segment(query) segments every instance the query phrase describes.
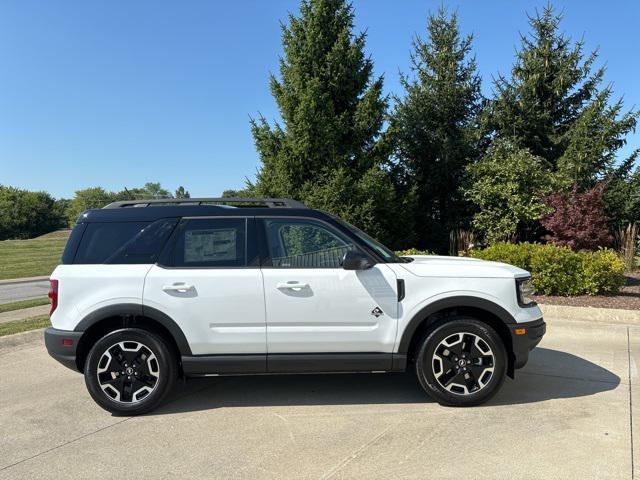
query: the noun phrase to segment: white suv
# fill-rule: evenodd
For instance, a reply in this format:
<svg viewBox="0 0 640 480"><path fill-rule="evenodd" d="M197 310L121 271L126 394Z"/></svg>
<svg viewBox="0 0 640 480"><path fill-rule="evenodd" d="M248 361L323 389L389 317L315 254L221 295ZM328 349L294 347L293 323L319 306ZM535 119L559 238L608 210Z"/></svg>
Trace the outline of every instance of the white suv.
<svg viewBox="0 0 640 480"><path fill-rule="evenodd" d="M413 366L422 387L441 404L460 406L481 404L498 391L505 377L524 365L546 330L541 311L532 299L528 272L509 265L466 258L428 256L400 257L358 229L333 216L287 199L237 199L233 198L117 202L102 209L90 210L80 215L59 265L51 275L52 326L44 334L50 356L84 374L89 393L100 406L114 413L132 415L150 411L164 400L178 377L257 373L348 372L403 372Z"/></svg>

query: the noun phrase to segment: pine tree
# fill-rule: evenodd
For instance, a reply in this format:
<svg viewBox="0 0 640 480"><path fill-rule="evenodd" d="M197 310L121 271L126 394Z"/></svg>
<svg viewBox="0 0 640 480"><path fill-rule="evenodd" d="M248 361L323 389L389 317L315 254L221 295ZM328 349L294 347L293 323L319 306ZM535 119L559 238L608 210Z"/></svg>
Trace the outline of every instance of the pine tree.
<svg viewBox="0 0 640 480"><path fill-rule="evenodd" d="M478 157L478 137L477 121L483 102L480 91L481 80L477 72L475 58L471 56L472 36L461 37L458 26L457 14L448 15L443 7L436 14L429 17L427 27L428 37L426 41L418 37L414 39L411 57L413 80L402 74L401 83L405 91L404 98L396 98L396 106L391 118L389 134L395 143L398 169L405 178L403 184L413 187L416 193L415 224L418 228L418 247L446 251L450 230L463 226L469 214L462 192L466 171L465 167Z"/></svg>
<svg viewBox="0 0 640 480"><path fill-rule="evenodd" d="M623 112L622 100L611 102L612 91L610 86L601 87L605 72L604 67L596 68L597 50L585 55L583 40L573 43L571 39L559 31L562 16L555 13L551 6L547 6L542 13L529 18L532 33L528 36L521 36L521 48L517 53L510 79L500 75L494 83L496 97L487 117L487 126L494 135L504 138L535 155L545 159L552 170L562 177L566 189L577 183L582 189L592 186L613 167L616 153L625 143L626 135L635 128L638 112Z"/></svg>
<svg viewBox="0 0 640 480"><path fill-rule="evenodd" d="M174 196L177 200L178 199L190 198L190 192L186 190L183 186L179 186L175 191Z"/></svg>
<svg viewBox="0 0 640 480"><path fill-rule="evenodd" d="M280 77L271 76L271 90L279 109L282 122L271 125L264 117L252 121L252 131L262 164L253 191L259 195L296 198L311 206L337 214L383 240L394 243L405 234L399 229L394 232L388 226L395 215L393 183L382 166L389 153L380 137L388 101L382 94L383 78L373 78L373 61L364 54L365 33L353 34L354 13L351 5L343 0L302 0L299 16L289 15L288 24L282 27L284 54L280 61Z"/></svg>

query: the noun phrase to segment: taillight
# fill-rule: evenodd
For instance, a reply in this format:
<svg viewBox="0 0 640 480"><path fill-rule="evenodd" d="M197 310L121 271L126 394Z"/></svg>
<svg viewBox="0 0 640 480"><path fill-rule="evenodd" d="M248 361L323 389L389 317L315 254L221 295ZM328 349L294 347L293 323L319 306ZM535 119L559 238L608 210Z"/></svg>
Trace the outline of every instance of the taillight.
<svg viewBox="0 0 640 480"><path fill-rule="evenodd" d="M48 294L51 303L51 307L49 315L53 314L57 307L58 303L58 292L59 280L50 279L50 288Z"/></svg>

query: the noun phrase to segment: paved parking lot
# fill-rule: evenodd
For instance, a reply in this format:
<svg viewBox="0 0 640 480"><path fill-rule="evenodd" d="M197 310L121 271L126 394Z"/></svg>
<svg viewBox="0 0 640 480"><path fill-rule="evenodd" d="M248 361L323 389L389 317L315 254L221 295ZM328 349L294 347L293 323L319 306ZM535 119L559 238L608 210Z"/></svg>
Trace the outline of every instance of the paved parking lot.
<svg viewBox="0 0 640 480"><path fill-rule="evenodd" d="M403 374L218 377L191 381L179 388L168 405L153 414L136 418L113 417L95 405L86 392L82 377L50 360L39 338L22 346L0 347L0 479L55 478L381 478L625 478L633 478L632 458L640 459L640 452L632 441L632 429L640 432L636 362L640 353L640 327L548 320L548 334L515 381L507 380L501 393L487 406L465 409L444 408L426 399L412 376Z"/></svg>

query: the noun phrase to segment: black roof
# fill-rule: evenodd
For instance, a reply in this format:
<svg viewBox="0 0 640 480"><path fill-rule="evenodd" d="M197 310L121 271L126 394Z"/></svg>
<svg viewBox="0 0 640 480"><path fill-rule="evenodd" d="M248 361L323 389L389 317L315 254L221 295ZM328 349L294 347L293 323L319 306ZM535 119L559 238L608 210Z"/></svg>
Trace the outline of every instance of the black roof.
<svg viewBox="0 0 640 480"><path fill-rule="evenodd" d="M150 222L165 218L209 216L297 216L328 219L329 215L323 212L307 208L301 203L284 199L231 199L231 203L247 203L251 206L214 205L206 202L219 202L226 201L226 199L184 199L168 201L164 200L152 201L147 200L137 201L117 202L101 209L93 209L83 212L78 219L78 223L103 222ZM256 206L261 201L265 202L266 206ZM276 205L268 202L281 202Z"/></svg>

